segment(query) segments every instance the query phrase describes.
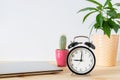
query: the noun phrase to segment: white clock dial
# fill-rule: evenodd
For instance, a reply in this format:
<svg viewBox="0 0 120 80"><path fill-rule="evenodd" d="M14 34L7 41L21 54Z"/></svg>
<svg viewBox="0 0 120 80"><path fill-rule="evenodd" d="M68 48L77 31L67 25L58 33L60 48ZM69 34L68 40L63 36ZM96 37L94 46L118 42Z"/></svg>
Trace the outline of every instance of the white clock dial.
<svg viewBox="0 0 120 80"><path fill-rule="evenodd" d="M85 47L81 46L77 47L70 51L70 52L67 59L68 61L67 60L68 66L70 69L71 70L76 73L79 74L85 74L89 72L94 68L95 64L95 57L92 51L89 49Z"/></svg>

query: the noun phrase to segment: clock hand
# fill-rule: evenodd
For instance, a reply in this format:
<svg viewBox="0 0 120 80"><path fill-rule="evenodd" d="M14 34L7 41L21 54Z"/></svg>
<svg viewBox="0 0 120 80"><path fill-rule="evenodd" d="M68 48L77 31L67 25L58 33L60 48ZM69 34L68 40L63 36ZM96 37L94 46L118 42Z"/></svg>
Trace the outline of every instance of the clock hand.
<svg viewBox="0 0 120 80"><path fill-rule="evenodd" d="M80 59L74 59L74 61L80 61Z"/></svg>
<svg viewBox="0 0 120 80"><path fill-rule="evenodd" d="M83 60L83 52L82 50L81 57L82 62Z"/></svg>
<svg viewBox="0 0 120 80"><path fill-rule="evenodd" d="M81 56L80 60L82 63L83 59L83 52L81 50Z"/></svg>

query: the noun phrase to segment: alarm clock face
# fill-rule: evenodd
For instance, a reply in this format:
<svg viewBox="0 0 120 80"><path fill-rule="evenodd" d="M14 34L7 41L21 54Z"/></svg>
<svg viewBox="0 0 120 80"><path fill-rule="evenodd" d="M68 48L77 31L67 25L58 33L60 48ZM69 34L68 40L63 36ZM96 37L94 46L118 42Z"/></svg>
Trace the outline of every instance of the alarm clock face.
<svg viewBox="0 0 120 80"><path fill-rule="evenodd" d="M80 75L83 75L88 73L91 72L95 65L96 59L95 61L95 57L93 53L89 48L83 46L80 46L73 48L69 53L67 57L67 64L69 69L73 72Z"/></svg>

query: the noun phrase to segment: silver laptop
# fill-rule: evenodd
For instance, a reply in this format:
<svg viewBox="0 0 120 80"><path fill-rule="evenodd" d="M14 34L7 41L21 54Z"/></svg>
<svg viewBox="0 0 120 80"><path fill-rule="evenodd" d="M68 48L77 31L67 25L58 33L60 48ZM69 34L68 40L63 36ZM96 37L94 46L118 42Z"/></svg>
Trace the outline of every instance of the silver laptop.
<svg viewBox="0 0 120 80"><path fill-rule="evenodd" d="M54 65L50 64L47 62L7 62L3 63L0 63L0 77L7 77L20 76L33 75L44 74L53 73L57 73L62 71L62 69Z"/></svg>

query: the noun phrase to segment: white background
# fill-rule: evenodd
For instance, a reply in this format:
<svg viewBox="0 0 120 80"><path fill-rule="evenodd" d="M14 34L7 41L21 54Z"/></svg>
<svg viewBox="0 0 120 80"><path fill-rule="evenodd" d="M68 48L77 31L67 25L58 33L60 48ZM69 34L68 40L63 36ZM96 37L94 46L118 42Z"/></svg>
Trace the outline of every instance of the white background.
<svg viewBox="0 0 120 80"><path fill-rule="evenodd" d="M38 61L46 60L44 61L51 60L55 60L55 51L58 47L59 49L59 39L60 35L65 34L67 37L69 39L67 41L68 45L73 38L73 37L79 35L86 35L88 36L90 28L89 30L89 28L90 24L95 20L92 16L85 22L87 23L82 24L82 19L85 13L85 12L78 14L76 13L78 10L87 6L95 6L90 3L89 3L84 0L0 0L0 58L1 62L3 60L7 61L8 60L16 60L14 61L21 60L33 60L35 61L40 60ZM118 52L118 60L120 60L120 55ZM115 2L120 2L119 0L112 0ZM105 0L96 0L102 2Z"/></svg>

